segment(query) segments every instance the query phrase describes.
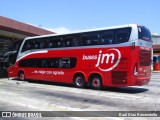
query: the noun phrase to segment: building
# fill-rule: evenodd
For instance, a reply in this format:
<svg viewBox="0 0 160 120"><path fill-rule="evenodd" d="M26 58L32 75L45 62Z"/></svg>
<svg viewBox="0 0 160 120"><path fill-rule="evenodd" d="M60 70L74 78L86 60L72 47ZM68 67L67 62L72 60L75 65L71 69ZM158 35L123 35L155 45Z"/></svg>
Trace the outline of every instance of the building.
<svg viewBox="0 0 160 120"><path fill-rule="evenodd" d="M24 39L25 37L41 35L54 34L54 32L43 29L35 26L24 23L14 20L1 16L0 17L0 62L4 61L3 60L3 57L5 53L9 51L9 49L13 42L17 40Z"/></svg>
<svg viewBox="0 0 160 120"><path fill-rule="evenodd" d="M153 45L153 55L160 55L160 35L156 34L157 33L152 33L152 37Z"/></svg>

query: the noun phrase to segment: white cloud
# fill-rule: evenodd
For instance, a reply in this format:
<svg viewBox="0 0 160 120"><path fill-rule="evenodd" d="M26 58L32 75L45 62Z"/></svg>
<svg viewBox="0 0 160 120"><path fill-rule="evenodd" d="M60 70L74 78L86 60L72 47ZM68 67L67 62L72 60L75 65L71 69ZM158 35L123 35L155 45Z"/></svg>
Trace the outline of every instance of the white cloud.
<svg viewBox="0 0 160 120"><path fill-rule="evenodd" d="M35 25L28 23L26 23L32 26L38 27L39 28L48 30L54 32L58 34L68 33L72 32L74 31L72 31L67 28L63 27L51 28L47 28L40 25Z"/></svg>
<svg viewBox="0 0 160 120"><path fill-rule="evenodd" d="M56 28L44 28L50 31L52 31L58 34L69 33L72 31L64 27L58 27Z"/></svg>

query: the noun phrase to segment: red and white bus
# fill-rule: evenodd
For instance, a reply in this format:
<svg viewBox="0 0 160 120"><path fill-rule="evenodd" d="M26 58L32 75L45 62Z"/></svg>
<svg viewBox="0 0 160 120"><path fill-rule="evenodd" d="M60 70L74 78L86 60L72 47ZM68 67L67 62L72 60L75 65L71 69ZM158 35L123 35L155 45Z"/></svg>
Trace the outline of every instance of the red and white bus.
<svg viewBox="0 0 160 120"><path fill-rule="evenodd" d="M130 25L125 25L110 27L96 29L72 33L64 34L58 34L33 37L26 38L23 42L19 50L15 65L9 67L8 76L11 77L18 77L22 80L27 79L38 80L42 80L67 83L73 83L77 87L81 88L87 85L91 86L94 89L99 89L103 86L110 86L114 87L123 86L132 86L148 84L150 80L151 76L151 60L152 44L150 31L144 26L133 24L128 24Z"/></svg>

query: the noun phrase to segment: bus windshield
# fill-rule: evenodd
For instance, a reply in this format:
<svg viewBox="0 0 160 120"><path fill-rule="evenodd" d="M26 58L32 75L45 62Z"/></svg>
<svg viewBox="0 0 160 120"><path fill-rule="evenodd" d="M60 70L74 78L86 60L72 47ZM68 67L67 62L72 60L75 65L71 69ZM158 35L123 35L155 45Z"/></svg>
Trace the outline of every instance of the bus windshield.
<svg viewBox="0 0 160 120"><path fill-rule="evenodd" d="M151 42L151 34L149 30L150 29L145 28L147 27L142 26L138 26L138 37L139 39Z"/></svg>

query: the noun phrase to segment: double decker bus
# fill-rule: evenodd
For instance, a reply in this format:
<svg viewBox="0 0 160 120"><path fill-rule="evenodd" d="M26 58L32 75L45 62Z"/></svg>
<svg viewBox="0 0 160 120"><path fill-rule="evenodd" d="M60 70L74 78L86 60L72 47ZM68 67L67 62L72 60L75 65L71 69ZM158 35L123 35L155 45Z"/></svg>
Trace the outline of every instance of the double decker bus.
<svg viewBox="0 0 160 120"><path fill-rule="evenodd" d="M160 56L156 55L154 55L153 58L153 67L155 71L156 71L160 70Z"/></svg>
<svg viewBox="0 0 160 120"><path fill-rule="evenodd" d="M60 34L48 35L33 37L29 37L24 40L19 50L15 65L9 67L8 76L11 77L19 77L21 81L26 79L37 80L42 80L58 82L69 83L73 83L75 87L82 88L87 85L94 89L100 89L104 86L118 87L119 86L136 86L148 84L150 80L151 76L151 57L152 47L151 34L149 30L144 26L135 24L125 25L101 28L90 30L65 34Z"/></svg>

